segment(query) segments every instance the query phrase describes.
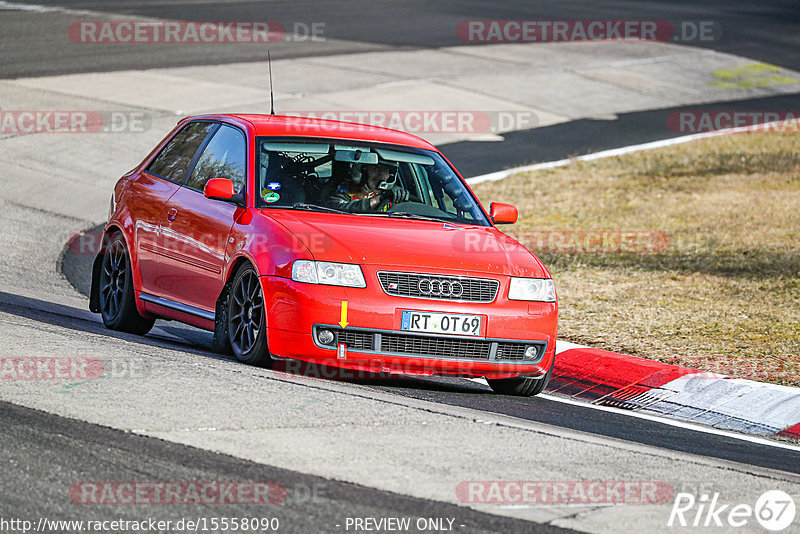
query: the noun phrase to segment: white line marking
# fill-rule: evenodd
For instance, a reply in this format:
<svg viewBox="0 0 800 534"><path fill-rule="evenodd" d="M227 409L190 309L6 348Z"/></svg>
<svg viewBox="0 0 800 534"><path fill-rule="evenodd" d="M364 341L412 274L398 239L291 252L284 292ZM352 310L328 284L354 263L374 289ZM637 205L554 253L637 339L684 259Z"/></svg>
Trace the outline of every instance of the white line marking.
<svg viewBox="0 0 800 534"><path fill-rule="evenodd" d="M730 438L757 444L800 452L800 446L794 445L773 440L714 428L702 425L661 417L636 412L612 407L592 404L568 398L550 394L542 393L538 397L566 404L594 409L642 419L681 428Z"/></svg>
<svg viewBox="0 0 800 534"><path fill-rule="evenodd" d="M26 11L43 12L58 11L60 8L56 8L38 5L24 4L10 3L6 1L0 1L0 10L13 10Z"/></svg>
<svg viewBox="0 0 800 534"><path fill-rule="evenodd" d="M28 4L14 3L6 1L0 1L0 11L4 10L9 11L21 11L42 13L51 12L80 15L95 15L97 12L86 10L78 10L57 6L48 6L32 4Z"/></svg>
<svg viewBox="0 0 800 534"><path fill-rule="evenodd" d="M466 378L466 380L467 380L478 383L488 386L488 383L484 377L480 377L476 378Z"/></svg>
<svg viewBox="0 0 800 534"><path fill-rule="evenodd" d="M561 167L580 161L589 161L622 155L640 151L659 148L686 143L696 140L723 135L742 133L750 131L773 128L797 121L791 120L787 121L777 121L761 124L694 134L636 145L632 145L571 158L535 164L513 168L468 178L465 180L471 185L489 181L498 181L517 173Z"/></svg>
<svg viewBox="0 0 800 534"><path fill-rule="evenodd" d="M556 354L559 354L565 351L573 349L588 349L592 347L590 347L581 345L561 340L556 340Z"/></svg>

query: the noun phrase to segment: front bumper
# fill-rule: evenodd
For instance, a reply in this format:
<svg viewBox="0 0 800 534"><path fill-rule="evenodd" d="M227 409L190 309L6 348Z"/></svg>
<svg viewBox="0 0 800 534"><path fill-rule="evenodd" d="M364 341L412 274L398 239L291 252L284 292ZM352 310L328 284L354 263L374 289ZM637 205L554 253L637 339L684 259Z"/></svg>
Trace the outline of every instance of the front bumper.
<svg viewBox="0 0 800 534"><path fill-rule="evenodd" d="M268 342L271 353L279 357L363 371L425 375L444 374L498 378L518 376L542 376L550 368L554 356L557 325L557 304L553 303L510 301L504 298L504 284L494 302L486 303L423 300L388 295L365 273L368 278L367 288L348 288L300 283L285 278L269 276L261 277L267 312ZM409 310L480 315L484 318L481 336L461 336L415 333L400 331L402 310ZM331 344L322 344L315 334L322 328L330 330L336 337ZM537 346L537 356L531 360L522 356L526 346ZM347 302L347 324L344 328L340 325L342 302Z"/></svg>

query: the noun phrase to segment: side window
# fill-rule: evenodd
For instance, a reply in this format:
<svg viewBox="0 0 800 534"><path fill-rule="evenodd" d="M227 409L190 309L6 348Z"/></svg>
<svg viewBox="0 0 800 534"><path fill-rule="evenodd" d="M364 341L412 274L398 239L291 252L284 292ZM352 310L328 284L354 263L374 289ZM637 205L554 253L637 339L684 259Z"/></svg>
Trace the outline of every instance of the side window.
<svg viewBox="0 0 800 534"><path fill-rule="evenodd" d="M239 130L230 126L222 125L208 144L196 164L186 186L202 191L207 181L212 178L225 178L231 180L234 184L234 188L237 193L241 191L245 184L246 152L246 143L244 134Z"/></svg>
<svg viewBox="0 0 800 534"><path fill-rule="evenodd" d="M147 168L148 172L172 181L183 183L185 178L185 173L195 154L208 134L213 130L216 124L207 122L193 122L184 127L162 150Z"/></svg>

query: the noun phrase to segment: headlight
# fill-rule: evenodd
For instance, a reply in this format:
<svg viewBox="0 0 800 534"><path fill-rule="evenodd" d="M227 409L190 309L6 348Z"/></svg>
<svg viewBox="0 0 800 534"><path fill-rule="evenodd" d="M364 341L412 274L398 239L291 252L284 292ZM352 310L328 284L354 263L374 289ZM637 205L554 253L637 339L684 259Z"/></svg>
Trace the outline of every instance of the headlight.
<svg viewBox="0 0 800 534"><path fill-rule="evenodd" d="M363 274L359 265L325 262L319 262L308 260L296 260L292 267L292 280L307 283L354 287L362 288L366 286L365 280Z"/></svg>
<svg viewBox="0 0 800 534"><path fill-rule="evenodd" d="M539 301L544 302L556 302L556 296L555 287L552 279L516 278L511 278L509 293L509 300Z"/></svg>

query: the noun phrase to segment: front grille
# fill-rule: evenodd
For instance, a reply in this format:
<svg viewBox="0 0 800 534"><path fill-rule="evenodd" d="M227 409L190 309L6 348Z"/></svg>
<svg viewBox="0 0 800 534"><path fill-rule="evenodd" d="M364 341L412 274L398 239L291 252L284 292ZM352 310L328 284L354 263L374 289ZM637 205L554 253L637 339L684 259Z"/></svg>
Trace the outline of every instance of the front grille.
<svg viewBox="0 0 800 534"><path fill-rule="evenodd" d="M527 345L519 343L512 343L500 342L497 349L496 358L497 360L512 361L521 361L524 359L524 355Z"/></svg>
<svg viewBox="0 0 800 534"><path fill-rule="evenodd" d="M439 300L449 300L479 302L492 302L496 297L499 286L498 280L413 273L389 272L378 272L378 276L384 291L389 295ZM429 283L434 281L434 287Z"/></svg>
<svg viewBox="0 0 800 534"><path fill-rule="evenodd" d="M490 354L491 342L484 341L443 338L397 334L381 334L381 352L415 355L438 358L489 359Z"/></svg>
<svg viewBox="0 0 800 534"><path fill-rule="evenodd" d="M349 350L364 353L381 354L439 359L454 359L524 363L538 363L544 355L546 343L541 341L508 341L411 334L402 332L348 328L344 330L334 326L316 325L314 329L315 339L320 329L331 330L335 336L330 345L319 345L334 350L340 344L345 344ZM525 349L530 346L537 346L537 353L534 359L525 358Z"/></svg>
<svg viewBox="0 0 800 534"><path fill-rule="evenodd" d="M373 334L361 331L346 330L344 331L338 331L337 334L336 343L343 343L347 345L349 349L358 350L373 350Z"/></svg>

